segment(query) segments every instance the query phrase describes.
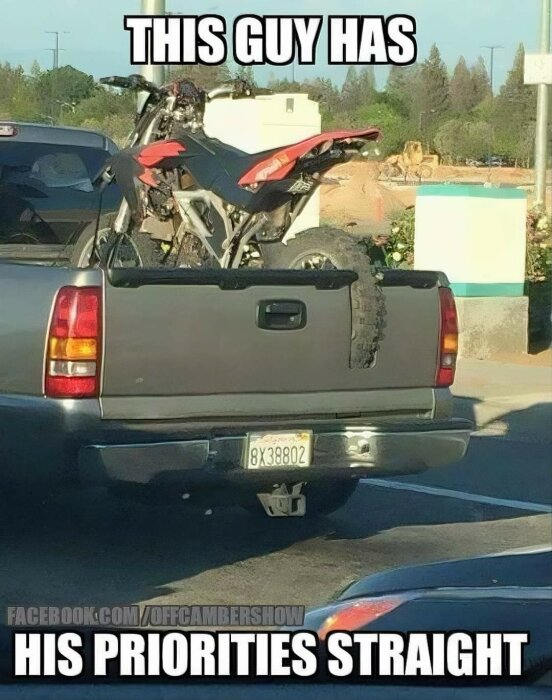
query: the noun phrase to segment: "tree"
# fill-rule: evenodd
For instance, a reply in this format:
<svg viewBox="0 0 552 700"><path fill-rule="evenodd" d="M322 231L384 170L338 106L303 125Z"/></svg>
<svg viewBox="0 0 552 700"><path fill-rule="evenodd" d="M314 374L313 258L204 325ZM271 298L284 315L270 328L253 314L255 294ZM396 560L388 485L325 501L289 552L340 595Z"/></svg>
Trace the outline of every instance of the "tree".
<svg viewBox="0 0 552 700"><path fill-rule="evenodd" d="M463 56L461 56L454 70L452 78L450 82L450 101L451 109L456 113L462 115L469 113L472 108L477 104L474 93L472 76Z"/></svg>
<svg viewBox="0 0 552 700"><path fill-rule="evenodd" d="M0 83L2 86L2 99L9 99L23 80L24 76L24 72L22 66L13 66L7 62L0 65Z"/></svg>
<svg viewBox="0 0 552 700"><path fill-rule="evenodd" d="M49 115L43 115L43 111L35 85L33 77L26 75L21 65L13 66L8 63L0 64L0 119L10 119L34 122L47 120Z"/></svg>
<svg viewBox="0 0 552 700"><path fill-rule="evenodd" d="M268 82L268 87L276 93L305 93L313 100L319 103L323 127L328 128L335 126L339 126L343 127L350 124L343 112L343 107L341 101L341 93L330 78L325 78L317 77L313 79L306 80L301 83L297 82L291 82L286 78L278 80L272 75Z"/></svg>
<svg viewBox="0 0 552 700"><path fill-rule="evenodd" d="M468 158L483 159L488 153L488 149L492 133L492 127L488 122L480 121L468 121L464 118L454 118L441 125L435 136L435 147L439 154L444 158L454 162L463 162Z"/></svg>
<svg viewBox="0 0 552 700"><path fill-rule="evenodd" d="M312 100L317 101L320 105L322 112L329 111L335 111L339 106L340 95L338 89L329 78L316 78L303 82L300 87L300 92L306 92Z"/></svg>
<svg viewBox="0 0 552 700"><path fill-rule="evenodd" d="M29 73L31 77L37 79L40 75L42 72L39 62L35 59L32 63L31 66L30 71Z"/></svg>
<svg viewBox="0 0 552 700"><path fill-rule="evenodd" d="M0 84L2 88L0 99L0 115L9 116L10 106L15 94L19 91L25 80L24 72L22 66L13 66L7 62L0 65Z"/></svg>
<svg viewBox="0 0 552 700"><path fill-rule="evenodd" d="M119 93L112 89L97 85L92 96L82 101L75 107L74 112L64 112L64 115L66 123L77 125L88 119L100 122L110 116L117 115L123 115L128 119L129 129L130 131L131 120L136 108L136 94L131 91L123 91Z"/></svg>
<svg viewBox="0 0 552 700"><path fill-rule="evenodd" d="M193 81L199 87L207 91L232 80L232 75L230 69L227 65L207 65L197 64L195 65L179 66L170 72L170 79L186 78Z"/></svg>
<svg viewBox="0 0 552 700"><path fill-rule="evenodd" d="M415 91L418 80L419 67L415 64L410 66L391 66L387 81L385 88L385 100L406 117L412 115L413 100Z"/></svg>
<svg viewBox="0 0 552 700"><path fill-rule="evenodd" d="M95 82L93 77L69 65L63 67L42 72L32 79L43 113L55 118L61 114L63 105L75 105L94 94Z"/></svg>
<svg viewBox="0 0 552 700"><path fill-rule="evenodd" d="M490 78L483 58L480 56L472 67L470 72L471 76L474 104L477 105L491 97L491 93Z"/></svg>
<svg viewBox="0 0 552 700"><path fill-rule="evenodd" d="M302 88L301 84L297 81L291 81L286 78L280 79L272 78L268 83L268 88L269 88L276 93L294 93L301 92Z"/></svg>
<svg viewBox="0 0 552 700"><path fill-rule="evenodd" d="M358 76L358 84L357 88L359 92L359 97L361 100L361 104L370 104L376 99L376 82L374 66L370 65L361 67Z"/></svg>
<svg viewBox="0 0 552 700"><path fill-rule="evenodd" d="M534 117L534 112L536 96L536 86L526 86L524 83L524 64L525 52L524 45L520 44L516 53L513 64L501 89L497 99L498 107L510 117L514 111L518 120L525 122Z"/></svg>
<svg viewBox="0 0 552 700"><path fill-rule="evenodd" d="M234 78L246 81L249 85L255 86L256 84L254 76L253 67L251 66L245 66L239 65L234 72Z"/></svg>
<svg viewBox="0 0 552 700"><path fill-rule="evenodd" d="M524 81L524 61L525 51L522 43L518 48L512 67L495 101L494 119L496 138L496 151L522 162L528 166L531 161L533 153L532 137L535 131L536 97L536 86L525 86Z"/></svg>
<svg viewBox="0 0 552 700"><path fill-rule="evenodd" d="M59 68L50 70L39 73L35 79L37 88L44 95L48 95L53 94L57 99L72 103L77 103L91 96L95 88L95 82L93 77L69 65Z"/></svg>
<svg viewBox="0 0 552 700"><path fill-rule="evenodd" d="M362 104L359 79L356 67L354 65L349 67L343 84L341 93L342 107L345 111L353 111Z"/></svg>
<svg viewBox="0 0 552 700"><path fill-rule="evenodd" d="M4 118L8 118L19 121L38 122L48 121L49 115L44 113L39 97L35 88L31 80L24 76L17 86L9 101L0 103L0 110Z"/></svg>
<svg viewBox="0 0 552 700"><path fill-rule="evenodd" d="M376 126L382 130L383 138L379 146L380 150L384 156L402 152L405 143L408 139L408 123L404 116L390 104L385 102L375 102L358 108L354 115L354 126L368 126L372 125Z"/></svg>
<svg viewBox="0 0 552 700"><path fill-rule="evenodd" d="M449 85L448 73L437 46L433 43L428 59L421 65L419 93L421 112L425 113L427 123L434 119L433 115L441 116L447 112L450 106Z"/></svg>

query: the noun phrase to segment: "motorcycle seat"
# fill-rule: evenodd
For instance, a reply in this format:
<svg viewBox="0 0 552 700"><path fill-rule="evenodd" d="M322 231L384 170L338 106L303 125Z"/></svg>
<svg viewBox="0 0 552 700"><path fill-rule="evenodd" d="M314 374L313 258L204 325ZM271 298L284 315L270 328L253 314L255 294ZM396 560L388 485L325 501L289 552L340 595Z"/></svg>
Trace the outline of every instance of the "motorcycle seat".
<svg viewBox="0 0 552 700"><path fill-rule="evenodd" d="M204 157L213 161L213 165L219 175L221 169L237 184L241 177L258 162L269 157L283 148L279 147L260 152L252 153L248 153L223 142L218 139L209 137L199 137L194 136L194 140L204 149ZM190 137L188 135L187 142Z"/></svg>

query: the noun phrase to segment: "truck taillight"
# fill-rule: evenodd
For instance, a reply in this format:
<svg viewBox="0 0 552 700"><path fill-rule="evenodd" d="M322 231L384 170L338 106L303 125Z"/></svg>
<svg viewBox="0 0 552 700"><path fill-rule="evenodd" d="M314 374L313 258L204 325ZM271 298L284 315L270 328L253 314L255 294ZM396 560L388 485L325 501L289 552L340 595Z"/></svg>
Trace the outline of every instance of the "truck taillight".
<svg viewBox="0 0 552 700"><path fill-rule="evenodd" d="M9 137L15 136L19 133L17 129L14 125L8 124L0 124L0 137Z"/></svg>
<svg viewBox="0 0 552 700"><path fill-rule="evenodd" d="M439 289L440 311L440 323L439 348L437 364L436 383L436 387L448 387L452 385L454 381L458 348L458 328L456 307L452 291L448 288L443 287Z"/></svg>
<svg viewBox="0 0 552 700"><path fill-rule="evenodd" d="M102 305L102 293L100 287L62 287L57 294L52 314L46 348L45 387L46 396L54 398L87 398L99 396L101 351Z"/></svg>

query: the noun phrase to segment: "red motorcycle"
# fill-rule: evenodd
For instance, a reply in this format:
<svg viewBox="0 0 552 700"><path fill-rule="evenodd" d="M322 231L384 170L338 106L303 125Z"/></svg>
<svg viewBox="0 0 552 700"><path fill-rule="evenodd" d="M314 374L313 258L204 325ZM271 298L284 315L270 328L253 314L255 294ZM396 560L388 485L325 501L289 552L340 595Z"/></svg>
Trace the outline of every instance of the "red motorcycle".
<svg viewBox="0 0 552 700"><path fill-rule="evenodd" d="M127 78L115 77L102 79L105 84L144 91L148 94L126 148L111 158L104 174L105 181L116 179L124 198L102 255L107 264L116 264L124 247L120 241L130 241L135 251L134 264L147 266L208 267L234 268L251 266L275 269L348 269L358 273L358 280L352 284L356 367L372 363L383 324L383 297L368 257L362 246L346 232L326 227L312 228L291 237L285 236L320 184L329 181L325 174L334 166L369 152L369 144L381 136L376 127L325 132L290 145L254 154L245 153L206 134L202 128L206 103L221 97L236 99L253 98L256 92L246 82L239 80L206 93L186 79L159 88L136 75Z"/></svg>

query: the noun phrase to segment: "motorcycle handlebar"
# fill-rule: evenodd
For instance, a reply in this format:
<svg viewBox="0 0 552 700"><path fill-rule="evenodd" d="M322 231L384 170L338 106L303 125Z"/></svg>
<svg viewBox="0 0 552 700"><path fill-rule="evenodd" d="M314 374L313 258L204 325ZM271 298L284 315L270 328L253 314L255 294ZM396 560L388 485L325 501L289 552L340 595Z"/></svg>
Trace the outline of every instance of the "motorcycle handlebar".
<svg viewBox="0 0 552 700"><path fill-rule="evenodd" d="M254 87L245 81L238 80L233 83L220 86L207 93L206 98L208 102L218 98L229 96L235 99L242 98L254 97L258 95L264 95L273 94L272 91L265 88L258 88Z"/></svg>
<svg viewBox="0 0 552 700"><path fill-rule="evenodd" d="M240 98L254 97L258 95L270 95L274 92L265 88L258 88L254 87L245 80L238 79L232 83L222 85L215 88L206 94L206 100L209 101L225 96L229 96L235 99ZM133 74L129 76L109 76L100 78L99 83L125 89L132 89L144 91L158 95L162 93L163 89L148 81L139 74Z"/></svg>
<svg viewBox="0 0 552 700"><path fill-rule="evenodd" d="M161 89L138 74L133 74L129 76L111 76L100 78L99 83L126 89L133 89L145 91L154 94L158 94Z"/></svg>
<svg viewBox="0 0 552 700"><path fill-rule="evenodd" d="M274 91L268 88L255 88L254 92L256 96L257 95L273 95Z"/></svg>
<svg viewBox="0 0 552 700"><path fill-rule="evenodd" d="M228 96L233 94L234 90L233 86L229 85L230 86L220 86L208 92L206 96L207 101L211 101L214 99L224 96Z"/></svg>

